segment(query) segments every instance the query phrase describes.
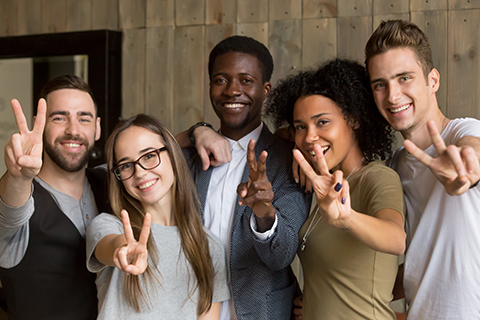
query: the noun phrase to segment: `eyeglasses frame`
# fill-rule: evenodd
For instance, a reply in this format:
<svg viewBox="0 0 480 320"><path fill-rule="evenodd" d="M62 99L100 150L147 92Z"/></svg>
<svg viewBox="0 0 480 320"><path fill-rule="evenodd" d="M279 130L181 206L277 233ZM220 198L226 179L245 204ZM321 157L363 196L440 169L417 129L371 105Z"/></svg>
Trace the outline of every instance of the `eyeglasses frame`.
<svg viewBox="0 0 480 320"><path fill-rule="evenodd" d="M118 164L111 169L111 171L119 181L125 181L129 179L135 175L136 169L136 165L138 164L142 169L146 170L150 170L154 169L160 165L162 161L161 160L160 153L163 151L168 151L168 150L166 146L147 152L140 156L137 160L133 161L125 162ZM159 163L155 166L151 168L145 168L140 162L140 158L141 160L144 156L154 152L157 154L157 155L159 159ZM119 176L121 175L114 172L121 166L126 164L132 164L133 166L133 171L132 175L127 178L123 179Z"/></svg>

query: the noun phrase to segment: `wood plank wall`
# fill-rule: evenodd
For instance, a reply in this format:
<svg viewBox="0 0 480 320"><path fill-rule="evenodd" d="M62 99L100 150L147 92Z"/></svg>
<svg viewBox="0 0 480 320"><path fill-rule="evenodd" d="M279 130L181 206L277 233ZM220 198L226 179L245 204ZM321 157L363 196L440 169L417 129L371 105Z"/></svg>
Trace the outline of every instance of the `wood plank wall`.
<svg viewBox="0 0 480 320"><path fill-rule="evenodd" d="M408 19L418 24L428 35L433 49L434 63L441 74L441 85L438 98L441 108L450 117L470 116L480 118L480 64L478 59L480 28L480 0L250 0L0 0L0 36L4 36L103 29L123 30L124 34L123 49L123 116L127 117L143 111L158 116L176 133L202 119L218 125L216 117L211 108L208 96L208 80L206 63L210 49L223 38L236 34L251 36L266 44L271 51L275 62L273 82L292 71L311 66L334 57L346 57L363 61L364 43L381 20L392 18Z"/></svg>

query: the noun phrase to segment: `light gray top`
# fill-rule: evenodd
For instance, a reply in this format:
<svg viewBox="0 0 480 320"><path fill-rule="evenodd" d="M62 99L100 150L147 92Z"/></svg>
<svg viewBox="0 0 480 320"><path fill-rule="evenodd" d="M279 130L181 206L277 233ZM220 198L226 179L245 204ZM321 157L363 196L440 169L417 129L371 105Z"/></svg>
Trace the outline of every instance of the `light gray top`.
<svg viewBox="0 0 480 320"><path fill-rule="evenodd" d="M17 265L22 259L27 249L29 238L29 221L35 210L35 202L31 195L25 204L19 207L12 207L4 203L0 197L0 267L7 268L11 268ZM39 178L34 179L38 183L50 193L60 209L72 222L78 230L81 235L85 238L87 228L94 217L98 215L95 199L87 178L85 180L84 189L81 200L79 201L69 195L55 189ZM33 183L32 185L32 192L33 194Z"/></svg>
<svg viewBox="0 0 480 320"><path fill-rule="evenodd" d="M157 267L161 274L158 278L159 284L149 288L151 308L144 306L141 312L136 312L128 303L125 297L124 284L125 274L116 267L105 266L96 259L93 253L98 241L109 234L123 234L124 232L121 220L111 214L103 213L92 222L87 231L87 267L89 271L98 273L96 282L99 302L99 320L106 319L189 319L196 320L198 289L188 296L195 283L195 277L181 249L181 242L177 226L164 226L152 223L151 228L151 234L157 246L159 260ZM214 285L213 303L229 299L229 290L227 284L224 249L220 241L208 230L204 228L209 241L210 252L216 274Z"/></svg>

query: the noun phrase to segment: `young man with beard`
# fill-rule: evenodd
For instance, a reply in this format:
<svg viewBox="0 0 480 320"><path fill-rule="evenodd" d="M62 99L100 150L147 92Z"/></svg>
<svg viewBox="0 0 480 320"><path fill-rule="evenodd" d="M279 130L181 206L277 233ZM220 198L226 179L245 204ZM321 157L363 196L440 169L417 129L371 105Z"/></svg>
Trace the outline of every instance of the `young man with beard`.
<svg viewBox="0 0 480 320"><path fill-rule="evenodd" d="M431 50L426 35L415 25L407 21L396 20L381 23L369 40L365 49L367 67L376 104L380 112L395 129L405 137L404 147L396 150L389 165L397 171L402 181L407 208L406 224L407 240L403 282L408 310L408 319L478 319L480 315L480 279L478 275L480 268L480 189L478 183L480 176L480 121L471 118L447 119L439 108L436 98L440 77L438 71L433 67Z"/></svg>
<svg viewBox="0 0 480 320"><path fill-rule="evenodd" d="M106 172L101 169L93 170L85 168L94 144L100 137L100 120L97 116L96 107L90 88L83 80L75 76L61 76L47 83L43 89L33 130L29 131L24 114L18 101L12 99L12 106L19 132L13 135L5 148L5 161L7 170L0 180L0 277L6 297L9 319L95 319L97 314L97 303L95 283L95 276L87 271L84 239L87 225L100 211L107 210L105 186Z"/></svg>
<svg viewBox="0 0 480 320"><path fill-rule="evenodd" d="M193 147L184 149L185 155L191 169L204 212L202 218L206 227L221 239L225 247L229 272L228 277L232 295L231 299L223 303L220 320L266 319L290 319L292 315L292 304L296 291L296 280L290 267L298 247L298 232L308 215L310 203L302 191L295 183L291 170L293 144L282 140L272 134L261 120L262 103L271 90L270 78L273 70L273 60L267 48L253 38L234 36L221 41L211 52L209 60L210 94L212 106L221 123L219 133L225 137L232 158L230 162L216 167L208 165L209 160ZM206 167L202 163L202 158L206 163Z"/></svg>

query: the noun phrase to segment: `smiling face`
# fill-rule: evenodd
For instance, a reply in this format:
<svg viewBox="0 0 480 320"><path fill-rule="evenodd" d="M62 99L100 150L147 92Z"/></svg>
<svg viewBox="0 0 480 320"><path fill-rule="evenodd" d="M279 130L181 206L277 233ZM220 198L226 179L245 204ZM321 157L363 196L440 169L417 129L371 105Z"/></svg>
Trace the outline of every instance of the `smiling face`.
<svg viewBox="0 0 480 320"><path fill-rule="evenodd" d="M435 94L439 87L439 75L436 69L431 70L426 79L424 73L415 53L410 48L398 48L373 56L370 60L368 66L368 70L374 97L377 107L380 112L395 130L401 131L404 137L408 137L418 128L422 128L428 120L433 120L433 116L438 109Z"/></svg>
<svg viewBox="0 0 480 320"><path fill-rule="evenodd" d="M175 179L168 151L160 152L161 164L150 170L145 170L136 164L134 176L122 182L127 192L141 203L145 211L153 214L158 205L164 208L171 208L172 196L172 189ZM126 129L118 135L114 149L115 163L120 164L127 162L135 161L140 157L148 153L165 146L161 137L157 134L147 129L140 127L133 126Z"/></svg>
<svg viewBox="0 0 480 320"><path fill-rule="evenodd" d="M238 140L259 126L261 122L261 113L264 100L270 92L271 86L269 82L262 83L262 70L257 58L251 55L237 52L230 52L218 56L216 59L212 69L212 75L210 83L210 94L211 102L215 112L221 121L221 133L234 140Z"/></svg>
<svg viewBox="0 0 480 320"><path fill-rule="evenodd" d="M305 97L300 97L296 102L294 106L293 116L295 131L295 142L297 146L302 152L307 160L316 167L316 158L313 149L316 144L322 147L323 153L329 169L332 170L341 170L347 175L363 157L356 142L352 128L345 118L340 107L332 100L326 97L319 95L312 95Z"/></svg>
<svg viewBox="0 0 480 320"><path fill-rule="evenodd" d="M62 169L68 172L76 172L84 168L94 146L94 142L100 138L100 118L96 118L94 102L88 93L74 89L62 89L51 92L47 96L47 111L45 128L43 139L45 154L45 164L49 165L53 163Z"/></svg>

